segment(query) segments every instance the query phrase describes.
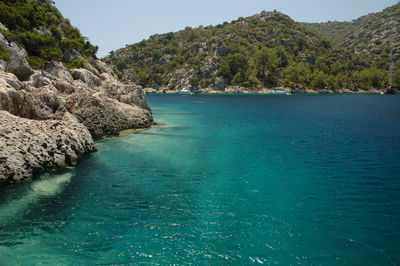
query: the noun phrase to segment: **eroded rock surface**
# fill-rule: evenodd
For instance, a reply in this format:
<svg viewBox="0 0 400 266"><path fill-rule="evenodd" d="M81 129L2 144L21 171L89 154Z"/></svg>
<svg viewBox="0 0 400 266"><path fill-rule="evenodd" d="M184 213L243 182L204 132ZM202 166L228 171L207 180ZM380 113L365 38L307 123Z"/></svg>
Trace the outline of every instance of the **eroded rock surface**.
<svg viewBox="0 0 400 266"><path fill-rule="evenodd" d="M35 173L52 168L74 164L79 157L86 153L95 151L93 137L116 134L123 129L149 127L153 122L152 113L147 103L144 91L140 86L123 84L116 77L111 69L104 63L98 60L95 68L85 60L83 68L69 70L61 62L53 62L47 65L45 70L32 70L26 59L26 51L15 43L10 43L0 34L0 45L12 51L10 62L1 62L0 73L0 181L5 181L10 183L32 178Z"/></svg>
<svg viewBox="0 0 400 266"><path fill-rule="evenodd" d="M36 173L48 169L73 165L79 157L96 149L94 145L92 137L86 127L80 123L71 115L67 113L61 120L47 120L41 121L28 119L15 116L6 111L0 111L0 145L1 149L0 154L0 177L6 181L11 183L29 179Z"/></svg>

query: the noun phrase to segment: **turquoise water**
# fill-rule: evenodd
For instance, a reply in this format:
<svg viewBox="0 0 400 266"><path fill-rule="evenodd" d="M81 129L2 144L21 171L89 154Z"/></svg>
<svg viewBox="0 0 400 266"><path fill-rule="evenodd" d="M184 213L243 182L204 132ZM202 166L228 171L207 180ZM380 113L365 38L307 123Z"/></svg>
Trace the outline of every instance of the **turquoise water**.
<svg viewBox="0 0 400 266"><path fill-rule="evenodd" d="M99 151L84 158L77 167L21 185L0 189L0 265L30 265L157 264L232 265L244 264L287 265L400 265L400 96L357 95L317 96L216 96L150 95L149 100L154 110L156 121L164 124L144 131L123 133L120 137L107 139L98 142Z"/></svg>

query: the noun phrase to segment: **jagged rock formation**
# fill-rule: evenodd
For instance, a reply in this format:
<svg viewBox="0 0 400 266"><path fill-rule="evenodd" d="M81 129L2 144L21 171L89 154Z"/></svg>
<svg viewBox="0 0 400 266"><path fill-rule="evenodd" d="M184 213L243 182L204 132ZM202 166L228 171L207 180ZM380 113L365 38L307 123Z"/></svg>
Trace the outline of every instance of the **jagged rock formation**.
<svg viewBox="0 0 400 266"><path fill-rule="evenodd" d="M144 92L140 86L123 84L115 76L113 72L107 65L100 61L96 61L97 69L93 67L85 60L84 68L67 69L63 63L54 61L47 64L44 70L33 70L26 59L27 53L23 47L14 42L8 42L0 32L0 46L5 47L11 51L12 55L9 62L1 61L0 79L0 181L12 183L32 178L35 173L48 169L74 164L81 155L97 150L92 138L115 134L124 129L148 127L153 122L151 110L147 104Z"/></svg>

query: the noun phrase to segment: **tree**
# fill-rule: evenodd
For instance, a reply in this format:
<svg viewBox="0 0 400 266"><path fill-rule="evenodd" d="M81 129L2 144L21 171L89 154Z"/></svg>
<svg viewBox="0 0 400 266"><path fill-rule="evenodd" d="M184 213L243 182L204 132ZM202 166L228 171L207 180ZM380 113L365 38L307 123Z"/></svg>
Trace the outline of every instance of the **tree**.
<svg viewBox="0 0 400 266"><path fill-rule="evenodd" d="M330 68L326 63L325 61L320 58L317 58L314 65L314 69L317 70L322 71L324 73L328 73L330 72Z"/></svg>
<svg viewBox="0 0 400 266"><path fill-rule="evenodd" d="M232 80L234 84L238 84L244 81L245 80L246 74L248 67L248 60L246 56L242 54L236 53L234 54L230 54L224 58L219 67L219 72L223 77L227 79L229 84Z"/></svg>
<svg viewBox="0 0 400 266"><path fill-rule="evenodd" d="M197 87L199 86L200 82L199 77L198 79L197 75L193 75L189 80L189 82L191 86L196 88Z"/></svg>
<svg viewBox="0 0 400 266"><path fill-rule="evenodd" d="M136 72L135 78L139 84L140 85L143 87L148 87L148 86L150 82L151 75L148 71L144 70L142 70L137 73Z"/></svg>
<svg viewBox="0 0 400 266"><path fill-rule="evenodd" d="M385 86L387 76L385 71L378 69L374 67L371 67L354 73L354 79L356 87L364 89L377 88L381 88Z"/></svg>
<svg viewBox="0 0 400 266"><path fill-rule="evenodd" d="M264 84L269 83L274 83L276 76L277 69L280 63L280 59L278 55L276 50L265 47L264 47L255 53L254 58L254 64L257 74L257 78L263 82Z"/></svg>
<svg viewBox="0 0 400 266"><path fill-rule="evenodd" d="M279 59L279 67L284 68L288 66L290 59L291 61L290 55L286 50L285 48L281 46L278 46L274 48L275 52Z"/></svg>
<svg viewBox="0 0 400 266"><path fill-rule="evenodd" d="M304 86L308 86L310 83L311 78L311 74L312 74L310 65L307 63L303 62L297 63L295 62L291 64L284 70L284 76L287 82L293 83L297 86L301 85Z"/></svg>
<svg viewBox="0 0 400 266"><path fill-rule="evenodd" d="M316 70L312 73L311 78L311 85L310 83L311 88L316 89L324 89L327 87L328 83L328 75L323 72L324 71L318 70Z"/></svg>

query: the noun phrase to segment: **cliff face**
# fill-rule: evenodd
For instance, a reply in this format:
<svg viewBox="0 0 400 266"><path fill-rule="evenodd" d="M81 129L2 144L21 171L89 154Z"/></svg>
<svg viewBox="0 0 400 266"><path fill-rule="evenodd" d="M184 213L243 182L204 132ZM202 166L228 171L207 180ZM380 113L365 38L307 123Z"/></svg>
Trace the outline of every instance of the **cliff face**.
<svg viewBox="0 0 400 266"><path fill-rule="evenodd" d="M107 65L94 57L83 55L78 50L69 48L63 52L63 62L55 60L47 60L41 69L33 69L29 59L32 58L28 47L9 37L11 31L1 23L0 40L0 49L6 52L6 60L0 59L0 182L6 182L11 183L32 178L34 174L48 169L73 165L80 156L97 150L92 139L106 135L113 135L124 129L148 127L153 123L151 110L147 104L144 91L140 86L122 84ZM42 26L40 35L46 36L47 32L46 28ZM78 63L74 68L72 62Z"/></svg>

